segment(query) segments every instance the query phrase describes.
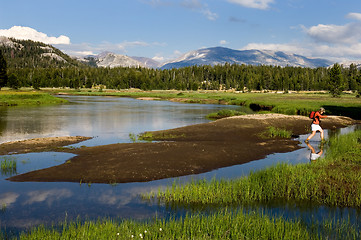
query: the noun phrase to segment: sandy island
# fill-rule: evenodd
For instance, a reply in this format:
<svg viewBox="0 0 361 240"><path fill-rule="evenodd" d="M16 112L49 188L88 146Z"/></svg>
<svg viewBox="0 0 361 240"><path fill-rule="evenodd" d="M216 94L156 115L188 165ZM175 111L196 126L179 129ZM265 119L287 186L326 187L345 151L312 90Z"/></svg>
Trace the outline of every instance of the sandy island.
<svg viewBox="0 0 361 240"><path fill-rule="evenodd" d="M263 158L272 153L289 152L300 148L299 142L289 139L274 139L261 137L262 133L270 126L291 130L294 135L308 134L311 120L303 116L292 116L277 114L266 114L262 115L249 115L226 118L211 122L151 133L163 141L150 143L124 143L74 149L63 149L58 147L88 139L83 137L51 139L40 139L0 144L0 154L6 154L10 152L25 152L20 149L37 150L51 150L71 152L77 155L64 164L11 177L9 181L60 182L112 183L141 182L207 172L215 169L244 163ZM346 117L330 116L322 121L321 125L326 129L334 129L358 123L354 120Z"/></svg>

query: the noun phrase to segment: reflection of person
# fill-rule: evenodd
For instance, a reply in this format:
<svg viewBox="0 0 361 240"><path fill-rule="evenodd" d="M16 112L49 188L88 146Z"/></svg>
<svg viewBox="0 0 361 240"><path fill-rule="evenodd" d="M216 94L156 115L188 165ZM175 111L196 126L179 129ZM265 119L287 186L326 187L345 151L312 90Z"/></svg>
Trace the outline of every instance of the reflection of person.
<svg viewBox="0 0 361 240"><path fill-rule="evenodd" d="M317 154L314 148L308 143L306 143L309 148L311 151L310 156L310 160L313 161L317 160L323 153L323 145L320 146L320 150Z"/></svg>
<svg viewBox="0 0 361 240"><path fill-rule="evenodd" d="M305 141L307 143L316 133L318 130L320 133L321 141L325 140L324 139L324 134L323 130L320 125L321 120L319 119L324 118L328 117L326 116L322 116L323 113L325 113L325 109L324 108L320 108L319 111L316 112L313 119L311 126L312 133L309 136Z"/></svg>

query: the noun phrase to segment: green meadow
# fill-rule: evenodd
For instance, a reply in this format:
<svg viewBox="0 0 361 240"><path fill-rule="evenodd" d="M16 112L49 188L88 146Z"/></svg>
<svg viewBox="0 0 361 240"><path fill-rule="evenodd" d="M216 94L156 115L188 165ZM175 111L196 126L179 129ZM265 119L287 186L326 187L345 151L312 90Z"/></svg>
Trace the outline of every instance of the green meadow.
<svg viewBox="0 0 361 240"><path fill-rule="evenodd" d="M361 99L356 97L356 93L345 93L336 98L327 93L321 92L307 92L277 93L273 92L265 93L261 93L213 91L177 91L173 90L155 91L137 91L123 90L119 91L109 90L100 91L84 90L60 90L68 94L80 95L113 96L139 98L146 97L155 98L159 100L169 100L188 103L213 104L236 105L249 107L255 111L266 112L279 113L291 115L301 115L308 116L310 111L317 110L323 106L326 110L326 114L347 116L356 119L361 119ZM227 112L224 114L238 115L244 113L236 112ZM51 91L53 94L59 92L59 90L48 89L43 91ZM219 118L216 116L211 116L211 118Z"/></svg>
<svg viewBox="0 0 361 240"><path fill-rule="evenodd" d="M12 90L6 91L2 90L1 92L0 90L0 106L13 106L32 105L53 104L63 103L67 102L66 100L59 98L53 96L48 93L39 91L18 91Z"/></svg>

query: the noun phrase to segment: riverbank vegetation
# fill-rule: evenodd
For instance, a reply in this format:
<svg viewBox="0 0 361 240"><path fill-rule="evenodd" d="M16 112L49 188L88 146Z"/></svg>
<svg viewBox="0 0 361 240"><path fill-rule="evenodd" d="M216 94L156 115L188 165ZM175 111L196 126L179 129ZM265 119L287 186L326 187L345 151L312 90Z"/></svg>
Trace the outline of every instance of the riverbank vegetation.
<svg viewBox="0 0 361 240"><path fill-rule="evenodd" d="M259 171L250 173L248 176L233 180L220 180L205 181L207 180L194 181L184 185L175 184L164 191L160 190L155 196L165 203L198 204L213 204L217 205L238 204L246 204L258 202L265 202L277 200L292 200L297 202L308 201L321 205L357 207L361 207L361 179L359 173L361 169L361 130L356 131L356 132L330 139L328 143L329 147L325 158L309 164L292 165L286 164L281 164Z"/></svg>
<svg viewBox="0 0 361 240"><path fill-rule="evenodd" d="M182 185L176 183L165 190L160 190L156 195L159 202L181 207L207 206L220 207L215 212L206 214L197 213L189 214L183 217L166 219L158 218L146 221L106 219L95 221L82 221L66 222L61 225L52 228L44 227L36 227L20 235L20 239L183 239L360 239L360 227L346 220L336 220L332 219L308 222L300 220L291 220L281 217L267 215L261 211L249 210L247 204L263 203L277 199L287 201L312 203L316 206L326 205L359 207L361 202L361 178L359 177L361 153L361 130L349 134L331 138L328 143L329 147L325 158L309 164L303 164L294 166L283 164L253 173L246 177L233 180L194 181L188 184ZM149 194L147 198L153 198L155 195ZM241 207L234 210L232 206Z"/></svg>
<svg viewBox="0 0 361 240"><path fill-rule="evenodd" d="M145 222L126 220L98 220L97 222L87 221L83 223L79 221L69 223L65 223L60 227L61 231L44 227L38 227L32 230L28 233L21 234L20 239L55 239L59 240L64 239L173 239L331 239L356 239L360 237L360 233L353 227L344 222L334 222L330 221L322 223L313 222L310 226L298 220L294 221L286 220L281 217L272 217L254 212L245 213L241 210L234 212L227 210L223 210L207 216L199 214L182 217L178 219L157 219Z"/></svg>
<svg viewBox="0 0 361 240"><path fill-rule="evenodd" d="M9 90L11 91L1 91L0 96L0 106L13 106L30 105L51 104L65 103L68 100L61 99L49 94L44 92L34 91L13 91Z"/></svg>
<svg viewBox="0 0 361 240"><path fill-rule="evenodd" d="M265 93L247 93L216 91L177 91L173 90L167 91L152 91L130 90L122 90L118 91L112 90L105 91L79 90L53 89L42 89L53 94L61 93L66 94L100 96L113 96L139 98L148 98L160 100L167 100L187 103L214 104L235 105L248 107L257 112L274 113L278 113L290 115L301 115L308 116L311 111L317 110L321 107L326 108L326 115L348 116L354 119L361 119L361 98L355 98L356 94L350 94L344 93L339 98L335 98L324 92L302 92L298 93L294 92L287 94L281 94L273 92Z"/></svg>

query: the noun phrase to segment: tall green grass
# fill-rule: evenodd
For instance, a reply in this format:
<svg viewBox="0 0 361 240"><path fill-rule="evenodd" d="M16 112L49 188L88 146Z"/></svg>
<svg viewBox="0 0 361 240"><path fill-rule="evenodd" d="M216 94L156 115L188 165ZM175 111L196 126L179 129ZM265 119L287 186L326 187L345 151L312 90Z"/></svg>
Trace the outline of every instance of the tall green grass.
<svg viewBox="0 0 361 240"><path fill-rule="evenodd" d="M231 212L227 210L223 210L211 215L206 216L201 214L193 215L188 215L179 219L155 219L144 222L129 220L99 220L95 222L89 221L82 223L80 221L68 223L64 223L59 230L52 228L38 227L27 233L20 234L20 239L25 239L29 240L36 239L55 239L59 240L66 239L75 239L79 240L86 239L190 239L296 239L356 239L360 237L360 233L353 227L348 224L331 222L323 224L320 228L315 222L311 227L297 220L293 221L287 220L281 217L272 217L254 212L245 213L241 210L236 212Z"/></svg>
<svg viewBox="0 0 361 240"><path fill-rule="evenodd" d="M361 207L361 167L360 163L361 155L361 130L352 133L334 138L329 141L329 149L325 158L311 164L291 165L283 163L266 169L255 172L251 172L248 176L232 180L198 180L182 185L176 182L171 186L163 190L159 190L156 196L159 200L167 203L198 204L214 204L218 205L239 204L280 200L311 201L316 204L324 204L332 206L342 206ZM145 198L152 198L152 194L148 194Z"/></svg>
<svg viewBox="0 0 361 240"><path fill-rule="evenodd" d="M67 100L55 97L47 93L39 92L14 91L0 91L0 106L12 106L31 105L50 104L54 104L67 102Z"/></svg>
<svg viewBox="0 0 361 240"><path fill-rule="evenodd" d="M1 175L8 176L12 176L10 175L16 174L17 170L17 161L14 159L7 157L4 157L0 158L0 165Z"/></svg>
<svg viewBox="0 0 361 240"><path fill-rule="evenodd" d="M228 109L223 109L219 111L214 113L211 113L206 116L206 118L211 119L219 119L229 117L242 115L246 115L246 113L234 110Z"/></svg>

